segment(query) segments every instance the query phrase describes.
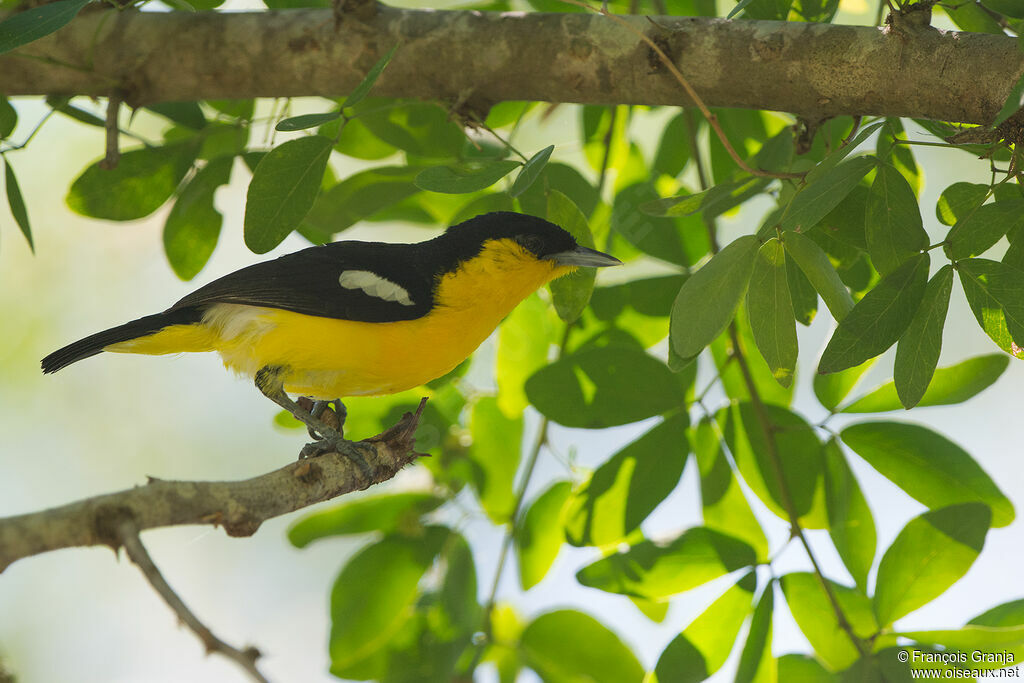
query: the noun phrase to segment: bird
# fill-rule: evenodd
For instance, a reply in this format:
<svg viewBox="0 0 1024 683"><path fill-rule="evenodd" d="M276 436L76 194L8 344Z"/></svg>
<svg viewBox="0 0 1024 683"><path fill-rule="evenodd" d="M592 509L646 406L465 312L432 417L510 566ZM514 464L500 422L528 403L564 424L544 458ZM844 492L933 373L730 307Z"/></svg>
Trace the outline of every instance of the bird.
<svg viewBox="0 0 1024 683"><path fill-rule="evenodd" d="M154 355L216 351L228 369L253 378L260 392L305 424L314 441L303 448L300 458L338 450L344 433L320 419L330 401L344 420L344 397L385 395L412 389L448 373L468 357L518 304L538 288L581 267L597 268L622 264L616 257L578 244L572 234L545 219L508 211L483 214L451 227L434 239L408 244L355 241L341 241L308 248L240 269L204 285L163 311L93 334L51 353L41 361L42 371L48 374L105 351ZM303 407L288 394L313 398L312 408Z"/></svg>

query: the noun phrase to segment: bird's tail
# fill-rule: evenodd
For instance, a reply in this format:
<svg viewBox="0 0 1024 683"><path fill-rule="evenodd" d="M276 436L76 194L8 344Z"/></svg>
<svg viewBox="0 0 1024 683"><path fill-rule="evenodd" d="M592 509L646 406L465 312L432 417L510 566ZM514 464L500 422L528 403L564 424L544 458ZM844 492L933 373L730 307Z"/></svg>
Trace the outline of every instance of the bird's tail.
<svg viewBox="0 0 1024 683"><path fill-rule="evenodd" d="M66 346L46 356L41 362L42 372L53 373L73 363L98 354L112 346L152 335L170 326L179 325L189 325L199 322L202 316L201 311L195 308L185 308L143 317L115 327L96 333Z"/></svg>

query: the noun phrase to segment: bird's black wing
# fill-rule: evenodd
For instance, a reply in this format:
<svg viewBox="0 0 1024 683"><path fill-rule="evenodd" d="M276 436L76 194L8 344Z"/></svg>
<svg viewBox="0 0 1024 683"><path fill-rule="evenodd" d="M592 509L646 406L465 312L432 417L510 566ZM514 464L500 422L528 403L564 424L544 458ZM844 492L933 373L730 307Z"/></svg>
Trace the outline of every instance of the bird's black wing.
<svg viewBox="0 0 1024 683"><path fill-rule="evenodd" d="M434 270L420 244L394 244L363 242L338 242L307 249L238 270L208 284L183 298L170 308L168 312L202 309L214 304L229 303L282 309L309 315L364 322L388 322L413 319L424 316L433 306ZM344 273L349 273L344 287L340 279Z"/></svg>

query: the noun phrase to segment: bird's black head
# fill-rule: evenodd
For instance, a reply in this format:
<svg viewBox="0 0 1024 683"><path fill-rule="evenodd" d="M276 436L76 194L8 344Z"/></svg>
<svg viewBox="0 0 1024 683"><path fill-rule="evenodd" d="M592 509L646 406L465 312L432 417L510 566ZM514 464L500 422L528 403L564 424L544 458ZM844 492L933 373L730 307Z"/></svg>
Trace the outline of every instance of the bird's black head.
<svg viewBox="0 0 1024 683"><path fill-rule="evenodd" d="M458 261L468 260L480 252L488 241L495 240L511 240L538 260L551 260L559 265L599 267L620 264L618 260L606 254L579 245L573 236L559 226L538 217L512 212L495 212L481 215L449 228L439 240L444 242L447 249L458 254Z"/></svg>

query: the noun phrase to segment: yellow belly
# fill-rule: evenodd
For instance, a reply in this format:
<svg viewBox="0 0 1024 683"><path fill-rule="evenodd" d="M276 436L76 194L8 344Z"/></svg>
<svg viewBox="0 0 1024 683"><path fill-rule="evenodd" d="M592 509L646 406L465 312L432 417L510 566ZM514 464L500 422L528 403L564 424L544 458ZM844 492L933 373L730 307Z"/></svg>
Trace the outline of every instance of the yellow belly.
<svg viewBox="0 0 1024 683"><path fill-rule="evenodd" d="M457 271L444 276L438 286L435 307L428 315L415 320L381 323L367 323L312 316L283 310L235 304L217 304L208 310L200 324L170 326L152 335L107 347L107 351L156 354L196 351L218 351L227 367L251 377L264 366L282 366L286 392L327 399L350 396L390 394L415 388L447 373L469 356L521 300L550 280L572 270L543 261L522 261L518 254L501 251L488 258L476 258Z"/></svg>

